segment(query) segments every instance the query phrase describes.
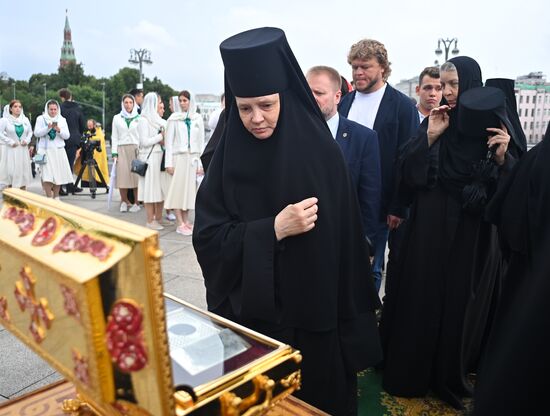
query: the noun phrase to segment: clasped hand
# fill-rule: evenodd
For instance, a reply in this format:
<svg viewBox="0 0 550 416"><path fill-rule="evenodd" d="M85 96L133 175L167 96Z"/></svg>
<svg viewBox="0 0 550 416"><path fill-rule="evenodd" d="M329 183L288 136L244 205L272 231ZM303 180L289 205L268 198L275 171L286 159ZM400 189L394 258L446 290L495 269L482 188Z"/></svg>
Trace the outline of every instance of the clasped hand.
<svg viewBox="0 0 550 416"><path fill-rule="evenodd" d="M290 204L286 207L275 217L274 226L277 242L287 237L304 233L309 231L314 228L317 219L318 205L317 207L318 198L312 197L303 200L295 204Z"/></svg>

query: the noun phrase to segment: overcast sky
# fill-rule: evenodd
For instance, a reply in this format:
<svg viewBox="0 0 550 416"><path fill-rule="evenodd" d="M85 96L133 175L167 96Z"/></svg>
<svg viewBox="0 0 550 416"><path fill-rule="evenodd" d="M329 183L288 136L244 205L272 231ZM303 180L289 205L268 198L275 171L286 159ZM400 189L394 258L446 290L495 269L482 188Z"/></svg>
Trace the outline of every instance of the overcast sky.
<svg viewBox="0 0 550 416"><path fill-rule="evenodd" d="M345 58L351 44L363 38L375 38L386 45L393 70L389 82L394 84L405 78L416 76L425 66L433 64L438 38L457 37L461 55L471 56L480 63L484 77L514 77L533 71L543 71L550 79L550 0L510 1L457 0L436 2L395 0L380 1L356 0L329 1L321 0L160 0L156 1L82 0L1 0L0 71L16 79L28 79L31 74L56 72L59 62L66 8L70 9L69 18L77 61L83 63L86 74L109 77L128 64L130 49L149 48L154 63L145 67L144 74L151 78L156 76L176 89L189 89L197 93L220 93L223 89L223 67L218 48L221 41L234 34L254 27L275 26L283 29L303 70L318 64L333 66L349 79L351 75Z"/></svg>

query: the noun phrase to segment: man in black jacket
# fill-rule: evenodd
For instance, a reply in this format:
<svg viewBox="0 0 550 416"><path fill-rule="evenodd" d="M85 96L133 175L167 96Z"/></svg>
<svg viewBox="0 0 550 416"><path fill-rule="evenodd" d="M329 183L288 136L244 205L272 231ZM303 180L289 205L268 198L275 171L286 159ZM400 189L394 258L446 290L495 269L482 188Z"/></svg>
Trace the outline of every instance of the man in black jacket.
<svg viewBox="0 0 550 416"><path fill-rule="evenodd" d="M70 137L65 143L65 149L69 162L72 171L77 150L79 149L81 138L86 126L84 116L80 107L77 103L73 101L72 94L68 89L64 88L59 91L59 95L61 99L61 115L66 119L70 133ZM66 184L66 193L82 192L82 189L75 186L74 183ZM62 189L59 195L63 195Z"/></svg>

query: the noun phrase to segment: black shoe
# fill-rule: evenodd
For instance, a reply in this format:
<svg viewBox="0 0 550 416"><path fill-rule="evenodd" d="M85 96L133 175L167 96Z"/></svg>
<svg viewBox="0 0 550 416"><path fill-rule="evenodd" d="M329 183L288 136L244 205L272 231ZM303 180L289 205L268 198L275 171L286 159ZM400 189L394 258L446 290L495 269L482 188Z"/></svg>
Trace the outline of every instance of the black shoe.
<svg viewBox="0 0 550 416"><path fill-rule="evenodd" d="M73 194L75 193L79 193L83 191L83 189L79 187L73 185L71 190Z"/></svg>
<svg viewBox="0 0 550 416"><path fill-rule="evenodd" d="M67 196L68 194L66 190L62 187L61 187L59 191L59 196Z"/></svg>

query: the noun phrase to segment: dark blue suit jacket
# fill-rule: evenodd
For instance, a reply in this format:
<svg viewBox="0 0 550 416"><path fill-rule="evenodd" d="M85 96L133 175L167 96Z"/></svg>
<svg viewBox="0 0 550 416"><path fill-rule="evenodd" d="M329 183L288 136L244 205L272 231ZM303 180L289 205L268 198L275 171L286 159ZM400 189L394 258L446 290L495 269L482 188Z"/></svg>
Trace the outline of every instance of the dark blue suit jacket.
<svg viewBox="0 0 550 416"><path fill-rule="evenodd" d="M385 222L388 214L404 217L405 207L399 206L395 185L397 160L399 155L399 150L415 133L419 125L418 113L412 101L402 93L387 84L386 89L380 104L373 127L378 136L381 163L382 181L382 196L380 221ZM339 113L346 118L355 98L356 91L352 91L343 98L339 106Z"/></svg>
<svg viewBox="0 0 550 416"><path fill-rule="evenodd" d="M360 124L340 116L336 139L347 163L354 187L357 193L365 235L373 242L375 236L380 215L380 206L382 189L380 156L378 140L376 132Z"/></svg>

